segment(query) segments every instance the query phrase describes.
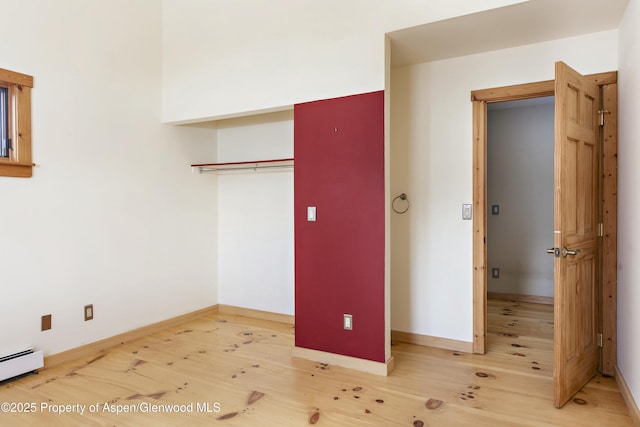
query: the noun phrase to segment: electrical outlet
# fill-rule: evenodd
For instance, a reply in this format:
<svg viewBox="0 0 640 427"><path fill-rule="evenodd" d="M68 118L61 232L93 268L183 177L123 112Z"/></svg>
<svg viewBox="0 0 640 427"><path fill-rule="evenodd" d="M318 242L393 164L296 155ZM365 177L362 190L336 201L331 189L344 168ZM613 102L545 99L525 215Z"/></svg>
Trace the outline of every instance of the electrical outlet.
<svg viewBox="0 0 640 427"><path fill-rule="evenodd" d="M84 320L87 321L92 320L94 315L93 308L93 304L89 304L84 306Z"/></svg>
<svg viewBox="0 0 640 427"><path fill-rule="evenodd" d="M499 278L500 276L500 269L498 268L493 268L492 271L492 278Z"/></svg>
<svg viewBox="0 0 640 427"><path fill-rule="evenodd" d="M343 326L345 330L352 330L353 328L353 322L352 315L350 314L344 314L343 321Z"/></svg>
<svg viewBox="0 0 640 427"><path fill-rule="evenodd" d="M43 315L41 318L41 331L51 330L52 326L52 315L50 314L48 315Z"/></svg>

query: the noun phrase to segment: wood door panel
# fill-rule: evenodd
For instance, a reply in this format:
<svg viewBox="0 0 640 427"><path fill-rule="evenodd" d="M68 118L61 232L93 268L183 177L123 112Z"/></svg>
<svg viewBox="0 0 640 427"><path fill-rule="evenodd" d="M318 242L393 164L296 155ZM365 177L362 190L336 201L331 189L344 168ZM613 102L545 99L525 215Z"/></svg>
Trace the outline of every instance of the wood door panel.
<svg viewBox="0 0 640 427"><path fill-rule="evenodd" d="M577 283L581 284L577 290L577 298L584 309L578 313L578 335L581 339L578 349L586 349L595 346L596 325L595 298L595 287L584 286L587 284L594 283L595 279L595 258L592 253L590 256L585 258L580 264L581 268L579 270L580 278Z"/></svg>
<svg viewBox="0 0 640 427"><path fill-rule="evenodd" d="M556 66L555 155L555 194L554 211L555 247L579 252L556 257L554 263L555 286L554 375L554 402L557 407L563 406L597 371L599 353L596 344L598 271L598 237L596 232L599 215L597 204L599 197L599 157L598 130L599 87L559 61Z"/></svg>
<svg viewBox="0 0 640 427"><path fill-rule="evenodd" d="M579 164L578 177L581 189L578 194L578 198L580 205L579 209L583 214L578 217L580 222L579 227L583 235L596 232L597 215L595 211L597 207L595 203L598 190L597 173L598 165L596 153L598 147L594 144L584 143L581 148L581 158Z"/></svg>
<svg viewBox="0 0 640 427"><path fill-rule="evenodd" d="M568 137L564 143L563 150L564 160L563 167L568 173L563 177L562 188L570 194L578 194L578 178L580 145L580 141ZM578 234L578 204L571 203L564 206L561 212L563 228L568 236L574 236Z"/></svg>
<svg viewBox="0 0 640 427"><path fill-rule="evenodd" d="M579 390L584 384L584 376L591 378L597 373L597 359L593 357L597 350L596 341L597 321L595 308L596 300L596 288L590 285L596 277L596 261L594 247L582 247L580 256L566 264L565 284L562 288L563 311L566 315L562 322L556 323L556 327L575 332L566 334L558 344L563 355L560 371L565 377L565 386L567 390ZM565 394L567 400L576 393L570 391Z"/></svg>
<svg viewBox="0 0 640 427"><path fill-rule="evenodd" d="M568 321L575 320L577 315L577 306L575 297L574 297L577 292L576 284L577 286L578 269L576 264L566 266L565 276L568 284L562 288L562 297L564 301L564 309L568 316ZM564 348L564 357L565 361L572 361L577 355L577 349L578 347L576 334L570 334L563 339L559 344ZM562 324L558 326L563 326Z"/></svg>
<svg viewBox="0 0 640 427"><path fill-rule="evenodd" d="M565 96L566 109L565 111L566 119L570 122L577 122L579 117L579 101L580 93L579 89L570 83L567 83L567 92Z"/></svg>

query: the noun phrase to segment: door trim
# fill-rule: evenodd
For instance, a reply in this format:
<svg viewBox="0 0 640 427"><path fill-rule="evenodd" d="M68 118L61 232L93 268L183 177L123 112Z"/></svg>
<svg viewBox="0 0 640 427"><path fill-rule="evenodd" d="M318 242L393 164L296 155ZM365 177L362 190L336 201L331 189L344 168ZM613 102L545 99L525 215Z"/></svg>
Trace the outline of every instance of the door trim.
<svg viewBox="0 0 640 427"><path fill-rule="evenodd" d="M602 85L603 108L611 113L605 116L603 131L603 207L602 211L603 219L602 266L603 272L602 287L602 323L603 343L601 367L601 373L610 376L615 376L617 361L617 217L618 125L618 86L616 82L610 84Z"/></svg>
<svg viewBox="0 0 640 427"><path fill-rule="evenodd" d="M473 110L473 202L475 214L473 221L473 352L479 354L486 353L487 262L486 243L486 160L487 146L486 123L487 114L486 106L490 103L548 96L554 96L555 80L471 91ZM617 243L617 71L588 75L602 88L603 94L604 109L611 112L605 116L604 134L603 191L602 210L604 229L603 243L602 320L603 346L601 372L610 376L615 374L616 356L617 266L616 248Z"/></svg>

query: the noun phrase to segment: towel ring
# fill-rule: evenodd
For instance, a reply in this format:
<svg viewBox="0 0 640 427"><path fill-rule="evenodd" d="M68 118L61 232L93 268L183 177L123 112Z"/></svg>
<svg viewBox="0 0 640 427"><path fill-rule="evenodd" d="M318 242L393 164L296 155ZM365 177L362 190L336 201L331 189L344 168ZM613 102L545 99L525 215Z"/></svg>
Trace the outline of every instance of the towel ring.
<svg viewBox="0 0 640 427"><path fill-rule="evenodd" d="M392 207L393 211L399 214L403 214L407 212L409 210L410 204L407 196L404 192L394 198L392 202ZM404 209L400 209L396 208L396 201L399 199L403 201L406 201L406 206Z"/></svg>

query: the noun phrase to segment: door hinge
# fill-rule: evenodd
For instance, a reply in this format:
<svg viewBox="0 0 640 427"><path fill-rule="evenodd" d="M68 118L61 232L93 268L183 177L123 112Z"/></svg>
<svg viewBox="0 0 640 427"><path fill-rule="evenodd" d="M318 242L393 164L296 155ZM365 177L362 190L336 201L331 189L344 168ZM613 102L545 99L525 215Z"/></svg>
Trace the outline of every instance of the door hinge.
<svg viewBox="0 0 640 427"><path fill-rule="evenodd" d="M598 347L602 348L603 346L603 334L601 333L600 332L597 336L598 343Z"/></svg>
<svg viewBox="0 0 640 427"><path fill-rule="evenodd" d="M598 236L600 237L604 237L604 227L603 223L599 223L598 226Z"/></svg>
<svg viewBox="0 0 640 427"><path fill-rule="evenodd" d="M604 114L610 114L611 112L605 109L598 111L600 123L600 126L604 126Z"/></svg>

